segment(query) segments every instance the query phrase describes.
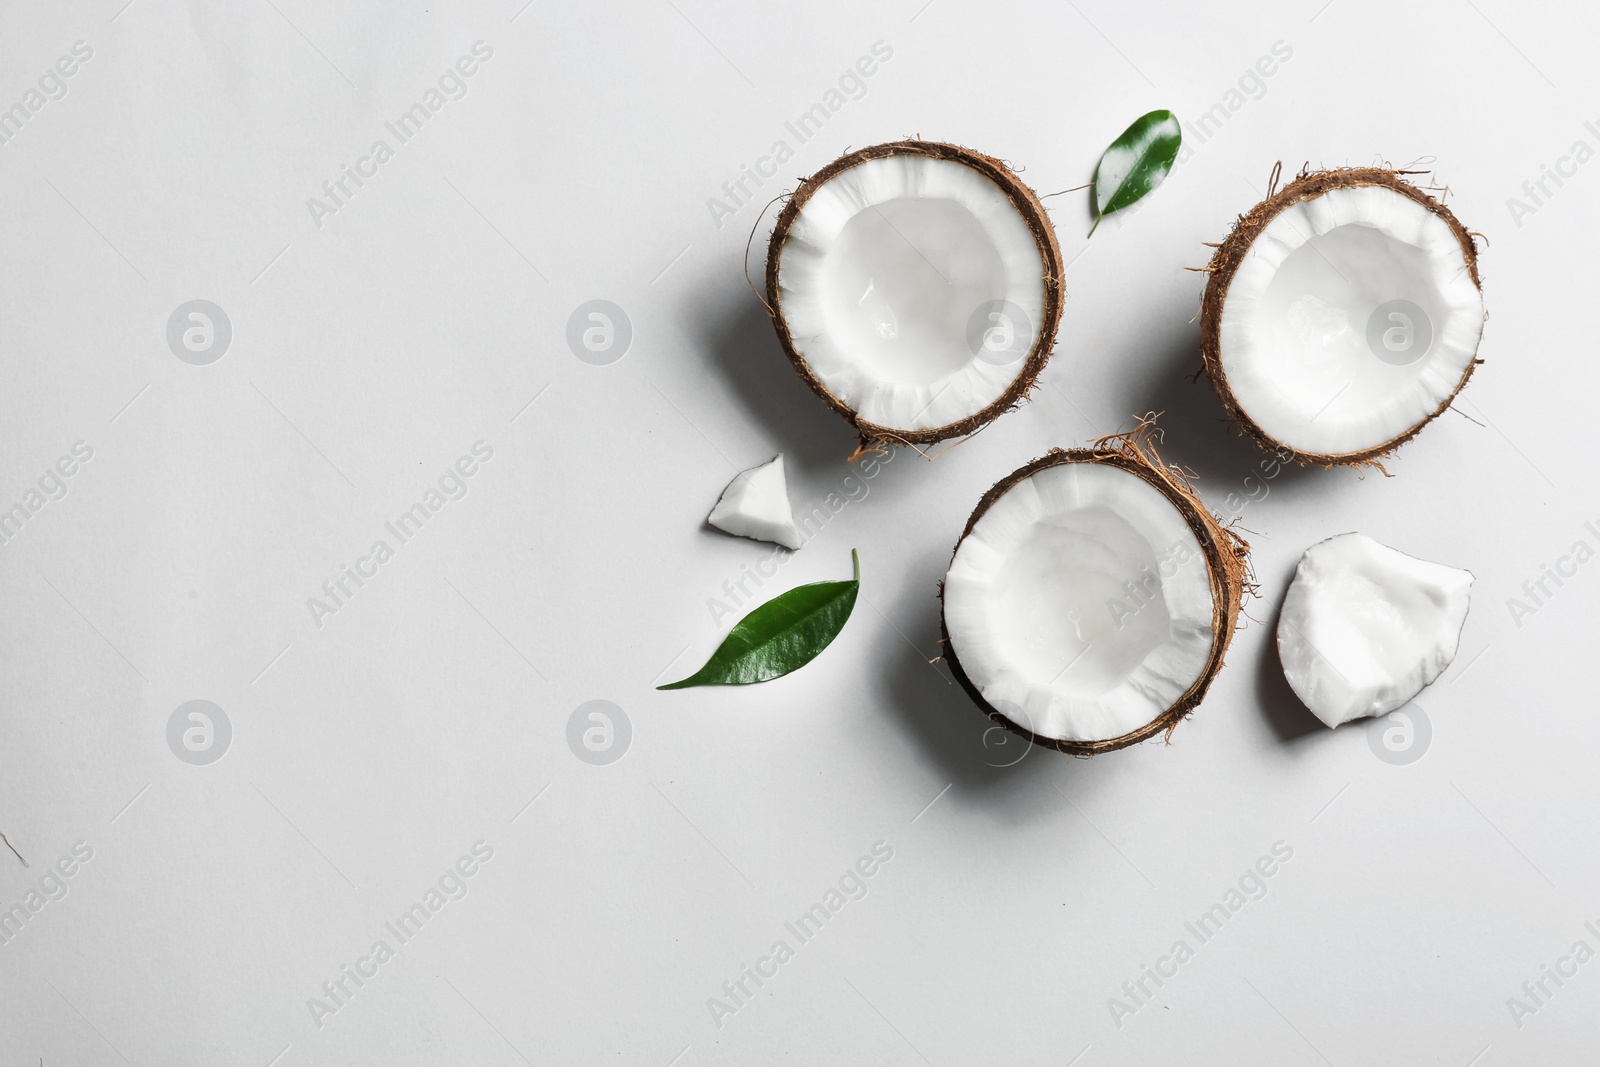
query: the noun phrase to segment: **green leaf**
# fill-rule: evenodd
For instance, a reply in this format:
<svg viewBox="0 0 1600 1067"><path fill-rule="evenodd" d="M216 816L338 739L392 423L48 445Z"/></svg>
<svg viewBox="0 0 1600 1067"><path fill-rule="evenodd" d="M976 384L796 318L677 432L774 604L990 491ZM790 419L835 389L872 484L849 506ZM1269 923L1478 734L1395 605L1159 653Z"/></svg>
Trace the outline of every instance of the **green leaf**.
<svg viewBox="0 0 1600 1067"><path fill-rule="evenodd" d="M1142 116L1108 147L1098 164L1093 185L1096 213L1095 228L1105 215L1129 206L1146 195L1162 182L1170 171L1181 146L1181 126L1171 111L1157 109Z"/></svg>
<svg viewBox="0 0 1600 1067"><path fill-rule="evenodd" d="M820 654L836 637L852 613L859 590L860 572L858 555L853 549L854 578L846 581L817 582L794 588L763 604L739 621L704 666L690 677L656 688L667 690L709 685L743 685L774 679L799 669Z"/></svg>

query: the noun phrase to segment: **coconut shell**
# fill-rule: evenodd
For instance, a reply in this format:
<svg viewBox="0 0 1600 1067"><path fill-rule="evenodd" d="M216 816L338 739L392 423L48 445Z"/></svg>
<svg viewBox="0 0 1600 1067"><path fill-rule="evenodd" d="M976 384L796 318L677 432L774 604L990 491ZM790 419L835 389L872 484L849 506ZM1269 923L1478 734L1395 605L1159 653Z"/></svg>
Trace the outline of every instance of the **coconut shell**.
<svg viewBox="0 0 1600 1067"><path fill-rule="evenodd" d="M1094 741L1059 740L1036 734L990 705L962 668L941 611L941 644L954 677L981 711L1001 727L1043 747L1078 756L1089 756L1124 748L1163 733L1167 735L1199 705L1220 668L1241 614L1244 596L1249 589L1249 545L1201 503L1182 471L1163 462L1155 447L1157 432L1148 417L1132 432L1097 439L1089 448L1068 450L1054 449L1001 479L979 501L956 544L951 557L992 505L1019 482L1049 467L1071 463L1103 463L1126 470L1152 485L1178 510L1200 544L1207 569L1213 603L1212 642L1203 671L1173 705L1146 725L1118 737Z"/></svg>
<svg viewBox="0 0 1600 1067"><path fill-rule="evenodd" d="M767 307L783 351L804 383L857 430L863 448L884 444L924 445L969 435L1024 401L1051 354L1062 311L1063 283L1062 257L1054 229L1038 196L1001 161L961 146L913 139L872 146L848 153L802 181L779 215L769 242L766 273ZM779 277L782 252L794 221L817 190L842 172L866 162L893 155L917 155L960 162L991 179L1012 202L1032 233L1045 266L1043 314L1036 341L1016 378L999 398L978 412L942 427L908 430L879 425L862 418L818 379L796 346L784 318Z"/></svg>
<svg viewBox="0 0 1600 1067"><path fill-rule="evenodd" d="M1350 453L1326 454L1296 450L1275 439L1250 418L1231 391L1220 361L1220 328L1223 309L1233 277L1255 241L1278 214L1296 203L1316 198L1331 190L1375 186L1387 188L1420 204L1446 224L1459 242L1472 283L1482 292L1474 237L1445 205L1405 179L1403 171L1375 168L1341 168L1313 171L1302 170L1296 179L1240 217L1228 237L1219 245L1205 270L1209 275L1201 302L1202 354L1206 370L1231 420L1266 450L1283 453L1302 465L1373 467L1383 470L1380 460L1417 435L1430 422L1449 408L1481 360L1472 360L1448 397L1431 413L1403 433L1376 446Z"/></svg>

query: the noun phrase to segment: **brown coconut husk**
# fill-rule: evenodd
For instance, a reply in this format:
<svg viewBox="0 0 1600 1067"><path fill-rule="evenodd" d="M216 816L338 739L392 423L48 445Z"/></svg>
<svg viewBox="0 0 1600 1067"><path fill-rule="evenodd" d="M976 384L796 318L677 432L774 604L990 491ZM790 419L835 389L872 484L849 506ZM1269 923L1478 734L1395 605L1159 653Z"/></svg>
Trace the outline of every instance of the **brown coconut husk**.
<svg viewBox="0 0 1600 1067"><path fill-rule="evenodd" d="M1459 243L1471 281L1482 292L1474 237L1446 206L1423 189L1406 180L1406 176L1424 172L1375 167L1302 170L1292 182L1274 193L1281 163L1274 170L1268 197L1240 218L1203 270L1209 274L1201 304L1202 352L1205 368L1230 418L1265 450L1281 451L1301 465L1375 467L1387 475L1380 461L1410 439L1451 406L1481 360L1473 359L1448 397L1431 413L1398 436L1368 449L1338 455L1298 451L1275 439L1250 418L1230 389L1220 361L1220 326L1223 308L1234 275L1255 241L1278 214L1294 204L1316 198L1331 190L1381 185L1416 202L1446 223Z"/></svg>
<svg viewBox="0 0 1600 1067"><path fill-rule="evenodd" d="M926 445L974 433L1000 415L1019 406L1033 388L1052 351L1062 309L1063 285L1062 257L1052 224L1039 197L1004 162L961 146L915 139L867 147L844 155L803 181L780 212L769 242L765 281L767 306L783 350L804 383L857 430L863 449L882 444ZM842 172L866 162L893 155L918 155L961 162L991 179L1012 202L1033 235L1045 266L1043 314L1035 344L1018 374L1004 394L982 410L948 425L920 430L907 430L879 425L862 418L817 378L796 346L784 319L779 281L781 254L796 218L817 189Z"/></svg>
<svg viewBox="0 0 1600 1067"><path fill-rule="evenodd" d="M993 486L979 501L955 546L951 557L992 505L1019 482L1047 468L1068 463L1103 463L1126 470L1156 488L1180 513L1202 547L1213 599L1212 644L1204 669L1192 685L1167 710L1147 724L1119 737L1094 741L1069 741L1040 736L1006 716L987 702L961 666L941 610L941 645L954 677L978 707L998 725L1038 745L1076 756L1089 756L1124 748L1163 733L1167 736L1199 705L1220 668L1242 613L1244 596L1255 588L1250 575L1248 543L1206 508L1192 488L1190 474L1163 461L1156 447L1161 437L1149 414L1131 431L1097 439L1087 448L1068 450L1055 449L1011 473Z"/></svg>

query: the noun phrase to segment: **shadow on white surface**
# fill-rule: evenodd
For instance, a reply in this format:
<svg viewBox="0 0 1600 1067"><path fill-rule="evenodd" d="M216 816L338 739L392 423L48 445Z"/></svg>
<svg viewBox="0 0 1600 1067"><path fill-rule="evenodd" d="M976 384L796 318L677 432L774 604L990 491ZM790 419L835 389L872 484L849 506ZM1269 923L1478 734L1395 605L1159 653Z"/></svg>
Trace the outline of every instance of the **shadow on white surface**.
<svg viewBox="0 0 1600 1067"><path fill-rule="evenodd" d="M851 428L804 385L779 346L774 328L764 306L742 285L737 290L708 303L693 328L699 333L698 346L708 352L722 379L742 403L751 421L763 426L796 471L816 470L852 453L857 441Z"/></svg>

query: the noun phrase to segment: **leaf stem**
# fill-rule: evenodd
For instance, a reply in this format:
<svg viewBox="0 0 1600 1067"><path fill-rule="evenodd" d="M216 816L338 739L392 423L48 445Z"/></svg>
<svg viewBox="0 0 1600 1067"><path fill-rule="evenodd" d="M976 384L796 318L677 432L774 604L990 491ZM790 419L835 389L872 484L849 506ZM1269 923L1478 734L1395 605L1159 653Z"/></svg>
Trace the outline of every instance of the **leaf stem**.
<svg viewBox="0 0 1600 1067"><path fill-rule="evenodd" d="M1098 214L1094 223L1086 238L1091 237L1097 228L1101 220L1105 217L1103 213L1102 214Z"/></svg>
<svg viewBox="0 0 1600 1067"><path fill-rule="evenodd" d="M661 691L709 685L745 685L781 677L799 669L817 657L840 633L852 612L858 597L861 571L858 551L852 548L853 580L815 582L791 589L757 607L734 625L717 649L700 669L685 679L655 687Z"/></svg>
<svg viewBox="0 0 1600 1067"><path fill-rule="evenodd" d="M1095 184L1093 181L1078 186L1050 193L1039 195L1040 200L1091 187Z"/></svg>

